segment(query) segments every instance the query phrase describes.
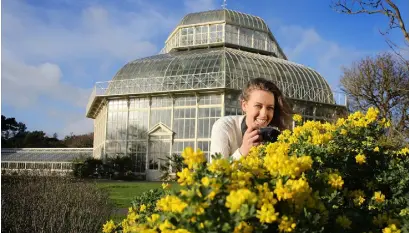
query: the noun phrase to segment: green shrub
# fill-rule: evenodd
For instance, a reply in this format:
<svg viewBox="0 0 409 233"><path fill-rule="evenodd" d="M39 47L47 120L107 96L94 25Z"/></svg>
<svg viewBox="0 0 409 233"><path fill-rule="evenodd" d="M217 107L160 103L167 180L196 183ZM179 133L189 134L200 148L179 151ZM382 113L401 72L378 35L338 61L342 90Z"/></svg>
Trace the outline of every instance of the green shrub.
<svg viewBox="0 0 409 233"><path fill-rule="evenodd" d="M158 211L156 208L156 202L166 195L170 192L166 190L161 188L155 188L157 189L152 189L143 193L135 198L132 202L132 208L139 211L141 216L142 222L146 220L145 216L150 216L154 213L157 213Z"/></svg>
<svg viewBox="0 0 409 233"><path fill-rule="evenodd" d="M103 165L102 160L98 159L91 158L87 158L83 161L74 161L73 164L73 175L78 178L82 178L97 177L102 175L98 172L100 172Z"/></svg>
<svg viewBox="0 0 409 233"><path fill-rule="evenodd" d="M171 156L167 156L164 158L160 158L160 160L164 162L162 163L161 164L161 175L160 180L169 181L177 181L177 179L176 174L181 171L185 167L186 167L184 163L183 162L183 158L182 156L175 153L174 152Z"/></svg>
<svg viewBox="0 0 409 233"><path fill-rule="evenodd" d="M390 124L387 120L378 117L378 111L372 108L365 114L357 112L332 124L313 121L308 121L290 131L285 129L279 137L277 142L253 147L248 154L235 161L215 156L211 163L207 163L203 152L186 148L182 154L186 168L177 174L181 189L163 197L155 203L157 212L141 219L141 209L131 209L124 221L117 223L110 221L105 224L103 229L106 233L115 231L160 233L169 232L187 233L200 232L264 232L333 233L350 232L397 233L409 232L409 148L387 143L382 139L388 132ZM293 119L301 122L301 117L297 115Z"/></svg>
<svg viewBox="0 0 409 233"><path fill-rule="evenodd" d="M83 160L73 161L73 175L78 178L92 178L120 180L145 180L145 175L135 174L136 161L134 157L130 156L117 156L113 158L109 158L104 163L101 159L88 158L82 161Z"/></svg>
<svg viewBox="0 0 409 233"><path fill-rule="evenodd" d="M65 177L30 176L26 175L14 176L6 176L1 177L2 182L1 186L2 194L2 212L1 216L2 226L2 232L100 232L102 223L113 214L114 206L110 203L107 192L97 188L95 184L76 180Z"/></svg>

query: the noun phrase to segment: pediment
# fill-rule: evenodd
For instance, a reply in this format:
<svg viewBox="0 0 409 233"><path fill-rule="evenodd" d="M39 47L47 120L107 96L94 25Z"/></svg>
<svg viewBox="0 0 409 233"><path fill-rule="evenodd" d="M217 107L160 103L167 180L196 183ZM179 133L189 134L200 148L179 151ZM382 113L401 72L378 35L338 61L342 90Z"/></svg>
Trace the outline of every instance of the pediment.
<svg viewBox="0 0 409 233"><path fill-rule="evenodd" d="M169 127L161 122L152 127L147 133L149 134L147 135L154 135L158 136L165 135L173 135L174 133Z"/></svg>

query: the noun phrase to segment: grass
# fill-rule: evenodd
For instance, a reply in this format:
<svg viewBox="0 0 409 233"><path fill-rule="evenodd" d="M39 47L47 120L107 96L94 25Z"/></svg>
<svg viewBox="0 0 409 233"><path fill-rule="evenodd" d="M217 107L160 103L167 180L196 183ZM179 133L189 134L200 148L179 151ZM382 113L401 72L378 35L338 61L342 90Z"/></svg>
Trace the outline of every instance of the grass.
<svg viewBox="0 0 409 233"><path fill-rule="evenodd" d="M106 182L97 182L96 186L109 192L109 197L115 204L116 208L127 208L131 206L131 203L135 197L142 193L151 189L161 188L162 182L137 182L115 181L110 181ZM172 189L179 189L178 183L172 183Z"/></svg>
<svg viewBox="0 0 409 233"><path fill-rule="evenodd" d="M116 209L117 207L117 212L112 215L110 219L116 222L121 222L126 216L127 208L131 207L133 199L137 196L141 194L146 191L157 188L162 188L162 182L148 182L140 181L136 182L122 181L98 181L96 183L97 187L107 191L109 194L109 198L114 202ZM181 187L175 182L170 184L173 190L177 190Z"/></svg>

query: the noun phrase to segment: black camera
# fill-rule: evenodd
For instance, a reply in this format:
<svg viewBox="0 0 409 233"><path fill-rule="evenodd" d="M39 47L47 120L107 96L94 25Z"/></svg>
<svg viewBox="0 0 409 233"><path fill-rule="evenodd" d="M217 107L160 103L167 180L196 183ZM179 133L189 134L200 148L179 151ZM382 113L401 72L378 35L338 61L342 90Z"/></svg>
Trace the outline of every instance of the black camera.
<svg viewBox="0 0 409 233"><path fill-rule="evenodd" d="M262 138L262 142L272 142L270 143L276 142L278 137L281 132L280 131L277 127L273 127L269 126L268 127L260 128L259 130L259 134Z"/></svg>

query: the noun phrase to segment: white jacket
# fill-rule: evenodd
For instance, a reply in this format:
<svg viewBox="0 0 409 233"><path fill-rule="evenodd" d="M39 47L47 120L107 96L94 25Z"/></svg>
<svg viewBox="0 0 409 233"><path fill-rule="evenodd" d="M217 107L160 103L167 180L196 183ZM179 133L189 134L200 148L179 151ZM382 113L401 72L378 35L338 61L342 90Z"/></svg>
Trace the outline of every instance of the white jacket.
<svg viewBox="0 0 409 233"><path fill-rule="evenodd" d="M242 144L243 137L241 129L241 125L244 119L245 115L240 115L238 116L226 116L219 119L215 122L212 128L211 136L210 155L214 155L216 153L221 153L225 159L231 156L234 160L238 159L242 156L239 149Z"/></svg>

